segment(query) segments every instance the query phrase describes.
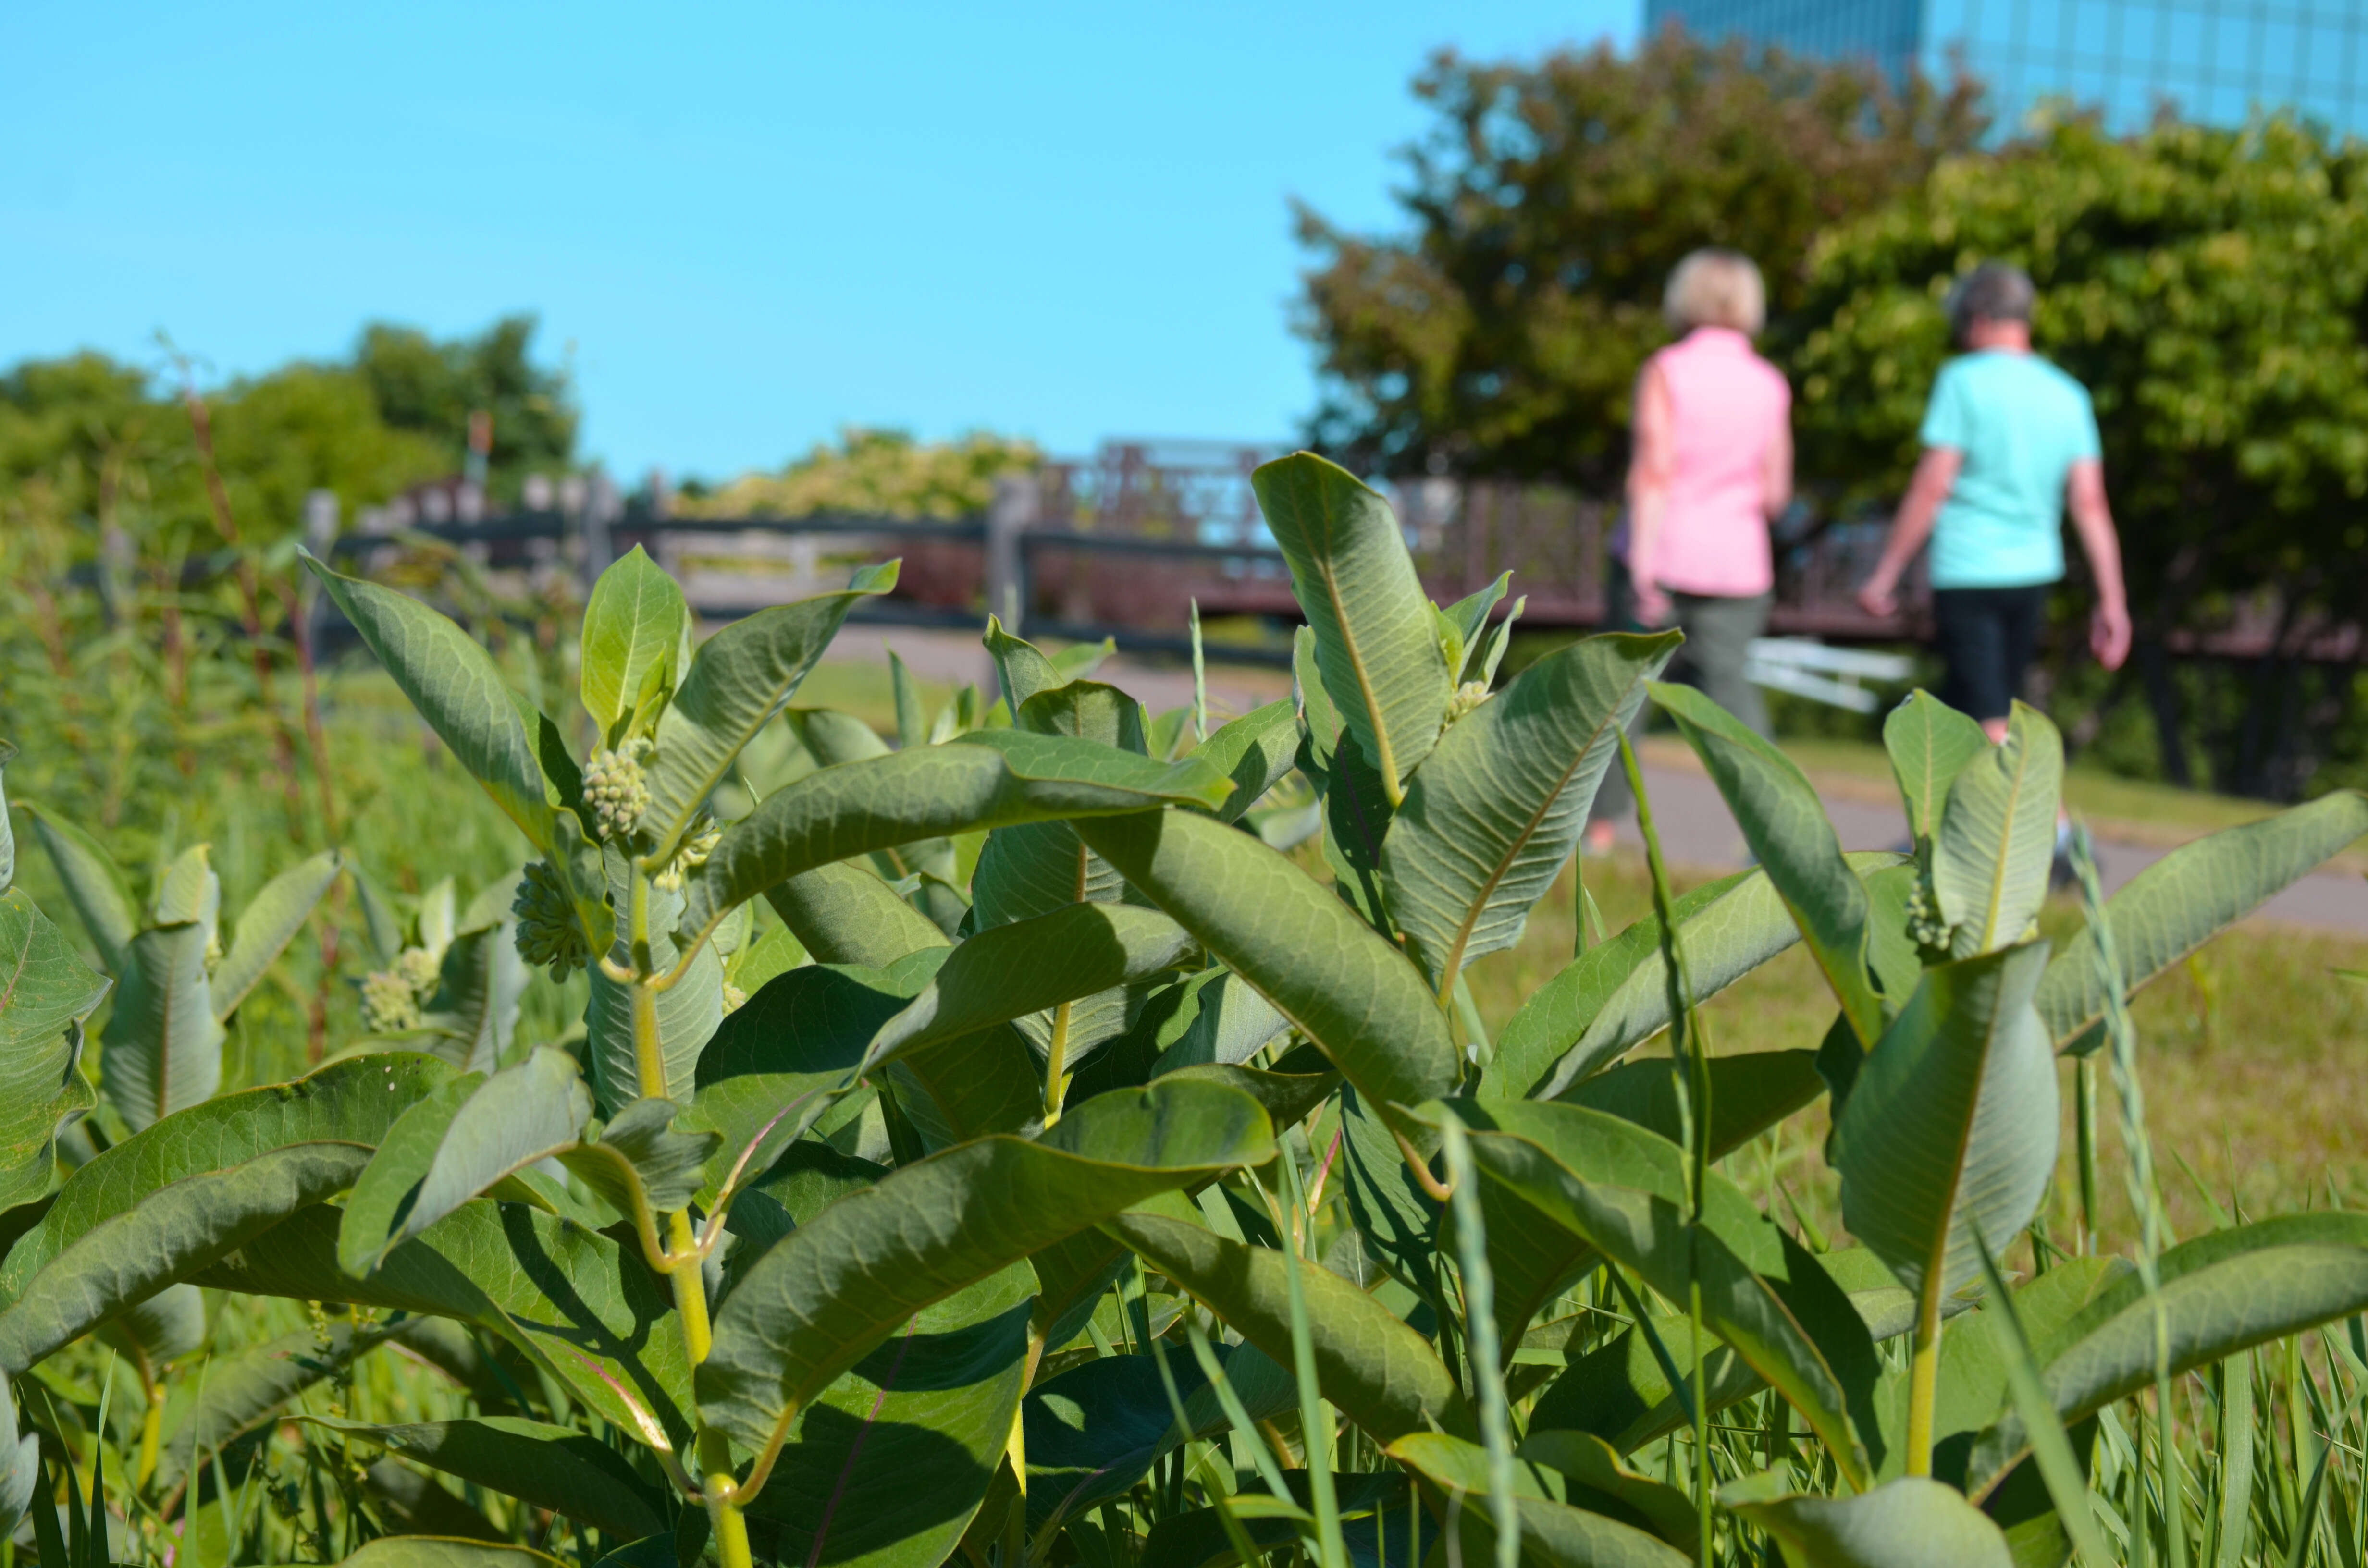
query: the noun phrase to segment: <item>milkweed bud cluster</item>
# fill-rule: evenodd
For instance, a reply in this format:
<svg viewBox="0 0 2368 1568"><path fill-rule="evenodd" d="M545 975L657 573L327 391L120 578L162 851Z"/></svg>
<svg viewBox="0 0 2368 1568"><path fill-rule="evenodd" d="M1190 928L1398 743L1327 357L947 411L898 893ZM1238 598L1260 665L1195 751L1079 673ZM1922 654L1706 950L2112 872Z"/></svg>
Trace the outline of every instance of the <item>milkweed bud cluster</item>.
<svg viewBox="0 0 2368 1568"><path fill-rule="evenodd" d="M677 853L653 880L655 886L667 891L679 891L683 885L685 874L689 869L703 865L720 842L722 831L710 813L702 810L694 819L680 843Z"/></svg>
<svg viewBox="0 0 2368 1568"><path fill-rule="evenodd" d="M1906 903L1908 935L1920 948L1946 951L1950 940L1950 927L1941 920L1928 876L1919 874L1909 892Z"/></svg>
<svg viewBox="0 0 2368 1568"><path fill-rule="evenodd" d="M1489 699L1492 694L1488 683L1483 679L1464 683L1456 688L1451 697L1446 714L1446 722L1452 724L1465 716Z"/></svg>
<svg viewBox="0 0 2368 1568"><path fill-rule="evenodd" d="M643 763L651 749L646 739L633 739L616 750L604 748L595 751L581 774L584 798L593 810L605 839L619 839L633 831L651 801Z"/></svg>
<svg viewBox="0 0 2368 1568"><path fill-rule="evenodd" d="M373 971L365 976L360 985L360 1005L365 1029L376 1034L397 1033L417 1028L422 1021L421 1007L424 994L432 994L436 978L432 959L427 962L425 989L415 979L420 966L413 958L428 959L425 949L405 949L392 970Z"/></svg>
<svg viewBox="0 0 2368 1568"><path fill-rule="evenodd" d="M528 864L512 905L517 919L516 942L518 952L529 964L552 966L554 980L564 981L575 970L587 966L589 954L574 907L552 866L540 859Z"/></svg>

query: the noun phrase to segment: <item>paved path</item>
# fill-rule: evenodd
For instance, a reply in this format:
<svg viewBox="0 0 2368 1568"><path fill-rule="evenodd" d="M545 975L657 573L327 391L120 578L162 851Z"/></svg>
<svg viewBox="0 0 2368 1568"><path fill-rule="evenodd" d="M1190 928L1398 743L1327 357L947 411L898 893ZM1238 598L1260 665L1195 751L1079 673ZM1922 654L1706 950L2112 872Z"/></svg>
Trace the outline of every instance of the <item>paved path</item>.
<svg viewBox="0 0 2368 1568"><path fill-rule="evenodd" d="M1713 784L1679 748L1654 744L1645 760L1645 778L1667 852L1673 862L1706 869L1739 868L1748 859L1742 837ZM882 660L883 642L923 678L957 684L973 681L993 690L994 668L973 635L912 629L853 627L841 635L832 656L854 660ZM2305 878L2268 903L2254 918L2368 934L2368 879L2347 872L2322 871ZM1877 803L1854 792L1827 794L1826 804L1846 850L1900 847L1908 837L1905 816L1896 802ZM1271 667L1211 664L1207 676L1212 714L1222 720L1290 694L1289 673ZM1132 692L1155 712L1190 703L1192 686L1190 666L1113 658L1096 676ZM2109 893L2162 857L2163 849L2100 840L2096 850ZM1632 819L1619 830L1625 843L1639 844Z"/></svg>

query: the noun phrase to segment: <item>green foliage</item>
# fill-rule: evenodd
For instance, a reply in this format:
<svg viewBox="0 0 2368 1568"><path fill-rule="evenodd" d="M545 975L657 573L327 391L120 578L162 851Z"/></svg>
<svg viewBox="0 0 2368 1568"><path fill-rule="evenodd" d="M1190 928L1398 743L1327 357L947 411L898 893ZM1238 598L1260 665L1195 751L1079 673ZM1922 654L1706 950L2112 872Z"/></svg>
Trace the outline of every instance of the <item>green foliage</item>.
<svg viewBox="0 0 2368 1568"><path fill-rule="evenodd" d="M953 518L983 512L992 500L994 480L998 474L1029 471L1040 460L1036 448L1025 441L976 432L949 443L921 443L901 431L848 427L836 446L819 442L777 474L747 473L677 505L684 515L730 517L761 516L793 517L831 511L923 518Z"/></svg>
<svg viewBox="0 0 2368 1568"><path fill-rule="evenodd" d="M2023 1240L2055 1166L2056 1055L2137 984L2361 834L2368 805L2342 796L2194 845L2129 887L2054 957L2031 937L2062 777L2055 732L2027 710L1997 749L1919 696L1890 725L1914 852L1846 856L1798 769L1694 693L1651 684L1668 638L1592 638L1451 708L1489 604L1425 605L1387 512L1342 472L1302 455L1260 475L1312 613L1298 698L1160 749L1133 699L990 624L985 640L1016 709L966 692L934 715L894 672L896 744L828 710L785 709L853 603L890 572L695 642L672 585L630 556L599 585L566 681L535 682L433 608L381 585L321 574L507 840L397 898L344 846L228 874L204 845L126 858L46 807L27 820L100 969L16 886L0 892L0 1072L11 1075L0 1234L0 1515L39 1562L314 1560L455 1568L534 1563L1213 1564L1260 1552L1394 1568L1446 1555L1545 1564L2056 1562L2089 1506L2123 1542L2189 1533L2203 1505L2146 1511L2144 1487L2214 1454L2219 1539L2305 1545L2350 1416L2329 1414L2296 1337L2368 1310L2368 1233L2344 1211L2230 1222L2128 1267ZM1491 1044L1461 976L1516 935L1572 853L1576 824L1646 690L1677 717L1760 862L1575 954ZM311 1071L258 1075L251 1044L311 926L354 938L370 1019ZM1841 1009L1826 1035L1711 1054L1700 1004L1802 940ZM1851 1248L1760 1207L1769 1131L1824 1098ZM1249 809L1295 767L1324 794L1330 843L1292 857L1248 832ZM2193 1373L2216 1380L2213 1444L2137 1401ZM2359 1344L2322 1338L2328 1376L2368 1381ZM102 1102L83 1073L83 1027L100 1011Z"/></svg>
<svg viewBox="0 0 2368 1568"><path fill-rule="evenodd" d="M1790 265L1821 232L1915 189L1942 156L1971 150L1984 128L1969 85L1940 90L1918 79L1897 95L1869 70L1710 46L1672 29L1623 58L1609 47L1554 52L1534 64L1485 63L1443 54L1415 82L1415 93L1437 119L1406 153L1408 178L1399 198L1410 233L1387 238L1351 235L1303 210L1300 236L1319 256L1308 277L1304 331L1315 340L1330 390L1313 433L1362 472L1419 472L1434 460L1482 474L1561 477L1601 494L1615 485L1634 379L1645 358L1667 339L1660 309L1665 280L1683 255L1705 244L1737 247L1766 267L1771 319L1783 320L1807 304L1807 280Z"/></svg>
<svg viewBox="0 0 2368 1568"><path fill-rule="evenodd" d="M2127 538L2146 542L2126 553L2131 598L2142 644L2218 621L2246 595L2272 591L2284 615L2351 614L2364 534L2348 502L2367 480L2368 363L2360 352L2368 198L2361 150L2287 117L2237 131L2169 122L2130 139L2111 139L2086 120L2060 122L2029 143L1944 163L1889 206L1825 233L1815 248L1793 369L1802 469L1851 499L1896 496L1913 460L1924 398L1950 347L1941 305L1947 285L1979 257L2022 264L2040 288L2034 345L2093 391L2115 514ZM2188 744L2201 740L2221 790L2291 799L2353 706L2347 678L2317 699L2304 724L2275 735L2245 708L2272 700L2258 676L2182 698L2166 672L2150 688L2164 778L2189 780Z"/></svg>

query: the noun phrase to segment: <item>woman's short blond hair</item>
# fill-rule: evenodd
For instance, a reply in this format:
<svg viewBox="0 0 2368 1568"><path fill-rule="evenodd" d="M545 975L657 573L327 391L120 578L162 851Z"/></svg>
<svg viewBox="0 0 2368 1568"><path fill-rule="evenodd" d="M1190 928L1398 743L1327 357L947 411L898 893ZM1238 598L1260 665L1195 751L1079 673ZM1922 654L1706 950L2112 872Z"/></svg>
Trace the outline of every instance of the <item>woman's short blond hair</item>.
<svg viewBox="0 0 2368 1568"><path fill-rule="evenodd" d="M1751 259L1738 252L1720 247L1704 247L1685 256L1670 277L1665 293L1664 312L1670 324L1680 332L1705 325L1731 328L1752 335L1758 334L1765 324L1765 290L1761 274Z"/></svg>

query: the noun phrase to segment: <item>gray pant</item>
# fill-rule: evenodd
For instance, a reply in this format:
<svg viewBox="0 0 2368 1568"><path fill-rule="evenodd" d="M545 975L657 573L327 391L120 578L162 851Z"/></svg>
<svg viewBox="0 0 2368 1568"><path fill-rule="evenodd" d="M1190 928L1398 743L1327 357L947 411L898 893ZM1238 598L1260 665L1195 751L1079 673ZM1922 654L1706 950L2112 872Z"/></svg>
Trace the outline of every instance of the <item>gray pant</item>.
<svg viewBox="0 0 2368 1568"><path fill-rule="evenodd" d="M1758 733L1773 739L1760 689L1745 676L1749 642L1765 634L1772 602L1772 592L1745 598L1677 594L1671 594L1677 622L1686 636L1664 677L1697 687ZM1634 801L1617 760L1606 775L1590 812L1590 820L1617 821L1633 811ZM1634 630L1630 588L1623 567L1615 569L1607 620L1616 630ZM1632 740L1643 735L1650 700L1630 726Z"/></svg>

